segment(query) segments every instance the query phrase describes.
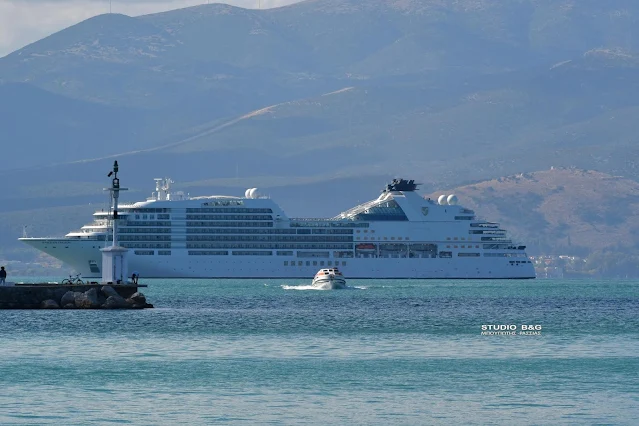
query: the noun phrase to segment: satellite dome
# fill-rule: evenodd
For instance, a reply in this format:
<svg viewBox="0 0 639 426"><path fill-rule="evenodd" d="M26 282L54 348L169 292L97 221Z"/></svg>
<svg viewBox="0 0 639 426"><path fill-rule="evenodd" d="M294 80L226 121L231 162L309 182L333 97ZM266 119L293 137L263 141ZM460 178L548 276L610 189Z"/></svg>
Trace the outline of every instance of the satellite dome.
<svg viewBox="0 0 639 426"><path fill-rule="evenodd" d="M440 195L438 198L438 204L441 205L445 205L446 203L446 195Z"/></svg>
<svg viewBox="0 0 639 426"><path fill-rule="evenodd" d="M454 205L458 204L458 200L459 201L457 196L453 194L452 194L448 196L447 201L449 205Z"/></svg>
<svg viewBox="0 0 639 426"><path fill-rule="evenodd" d="M254 199L259 197L258 190L257 188L251 188L249 191L249 198L250 198Z"/></svg>
<svg viewBox="0 0 639 426"><path fill-rule="evenodd" d="M245 198L250 198L250 194L251 188L247 189L246 188L245 194Z"/></svg>

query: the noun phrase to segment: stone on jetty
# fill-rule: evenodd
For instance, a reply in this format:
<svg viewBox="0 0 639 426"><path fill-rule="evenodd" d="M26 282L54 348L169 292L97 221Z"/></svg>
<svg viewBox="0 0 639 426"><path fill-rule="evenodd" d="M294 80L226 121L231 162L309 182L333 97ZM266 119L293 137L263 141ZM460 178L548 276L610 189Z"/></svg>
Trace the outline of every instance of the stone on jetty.
<svg viewBox="0 0 639 426"><path fill-rule="evenodd" d="M107 298L111 296L120 296L113 287L105 285L106 286L102 286L101 291Z"/></svg>
<svg viewBox="0 0 639 426"><path fill-rule="evenodd" d="M84 293L87 300L88 300L90 304L90 308L98 308L102 306L105 302L106 298L100 294L98 294L98 290L96 288L92 288L90 289Z"/></svg>
<svg viewBox="0 0 639 426"><path fill-rule="evenodd" d="M106 301L104 305L104 308L109 309L121 309L125 308L132 307L132 303L131 305L122 297L118 295L114 296L109 296Z"/></svg>
<svg viewBox="0 0 639 426"><path fill-rule="evenodd" d="M141 293L139 292L137 292L133 294L129 299L135 304L145 305L146 303L146 297Z"/></svg>
<svg viewBox="0 0 639 426"><path fill-rule="evenodd" d="M86 293L80 292L75 292L74 295L74 303L77 308L91 308L90 303L85 294Z"/></svg>
<svg viewBox="0 0 639 426"><path fill-rule="evenodd" d="M74 309L75 307L75 293L72 291L67 291L63 296L61 299L60 305L66 308L68 304L69 305L72 305Z"/></svg>
<svg viewBox="0 0 639 426"><path fill-rule="evenodd" d="M42 302L40 307L43 309L59 309L60 307L56 301L51 299L49 299Z"/></svg>
<svg viewBox="0 0 639 426"><path fill-rule="evenodd" d="M21 284L9 287L0 287L0 309L58 309L62 308L67 309L137 309L150 308L154 306L147 303L145 296L138 291L139 285L102 285L95 283L80 285L38 284Z"/></svg>

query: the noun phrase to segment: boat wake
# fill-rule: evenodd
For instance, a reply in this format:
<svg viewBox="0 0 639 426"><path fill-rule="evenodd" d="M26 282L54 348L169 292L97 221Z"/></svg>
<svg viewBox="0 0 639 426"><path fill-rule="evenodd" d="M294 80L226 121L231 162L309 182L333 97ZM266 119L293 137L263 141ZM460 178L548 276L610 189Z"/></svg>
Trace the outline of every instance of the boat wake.
<svg viewBox="0 0 639 426"><path fill-rule="evenodd" d="M324 286L302 285L281 285L281 288L285 290L309 290L322 291L333 290L330 285ZM364 290L368 288L364 286L348 286L338 290ZM339 289L334 289L337 290Z"/></svg>
<svg viewBox="0 0 639 426"><path fill-rule="evenodd" d="M331 288L325 288L317 287L310 285L281 285L282 289L287 290L328 290Z"/></svg>

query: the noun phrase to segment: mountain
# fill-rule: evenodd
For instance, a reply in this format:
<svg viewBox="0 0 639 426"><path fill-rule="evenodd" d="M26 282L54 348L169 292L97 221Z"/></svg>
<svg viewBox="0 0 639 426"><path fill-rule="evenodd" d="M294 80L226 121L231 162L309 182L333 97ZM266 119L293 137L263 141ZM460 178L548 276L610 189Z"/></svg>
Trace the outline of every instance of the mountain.
<svg viewBox="0 0 639 426"><path fill-rule="evenodd" d="M594 251L609 250L630 253L639 250L639 218L634 213L639 207L639 183L619 176L614 176L596 171L571 168L553 168L549 170L514 175L458 187L445 192L435 192L430 195L434 200L443 194L455 193L462 204L474 209L477 214L491 220L498 218L506 229L510 230L515 239L528 244L531 253L586 255Z"/></svg>
<svg viewBox="0 0 639 426"><path fill-rule="evenodd" d="M3 170L10 170L16 167L30 167L43 164L62 163L68 162L69 154L79 157L93 157L120 153L132 142L146 133L153 134L144 124L146 117L138 111L122 107L117 107L80 100L49 92L25 83L0 83L0 139L2 146Z"/></svg>
<svg viewBox="0 0 639 426"><path fill-rule="evenodd" d="M9 213L101 202L95 190L104 186L104 174L117 157L132 197L146 194L150 178L169 174L182 189L198 192L239 192L256 185L282 194L281 202L308 216L323 207L300 201L334 195L338 188L355 194L376 191L388 178L400 175L426 182L426 192L554 167L588 168L638 181L639 43L639 5L629 0L594 1L550 0L459 0L451 3L438 0L310 0L275 9L251 10L219 4L204 5L138 17L111 14L96 16L0 58L0 135L4 160L0 173L1 212Z"/></svg>

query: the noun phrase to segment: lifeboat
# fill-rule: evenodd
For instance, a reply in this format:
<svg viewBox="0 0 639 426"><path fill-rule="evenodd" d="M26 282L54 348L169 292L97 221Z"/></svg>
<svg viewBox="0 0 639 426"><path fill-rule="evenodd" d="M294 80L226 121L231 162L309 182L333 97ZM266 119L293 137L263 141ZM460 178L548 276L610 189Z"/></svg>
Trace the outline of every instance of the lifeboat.
<svg viewBox="0 0 639 426"><path fill-rule="evenodd" d="M357 245L356 244L356 249L360 251L375 251L376 249L375 245L374 244L366 243L362 243Z"/></svg>

